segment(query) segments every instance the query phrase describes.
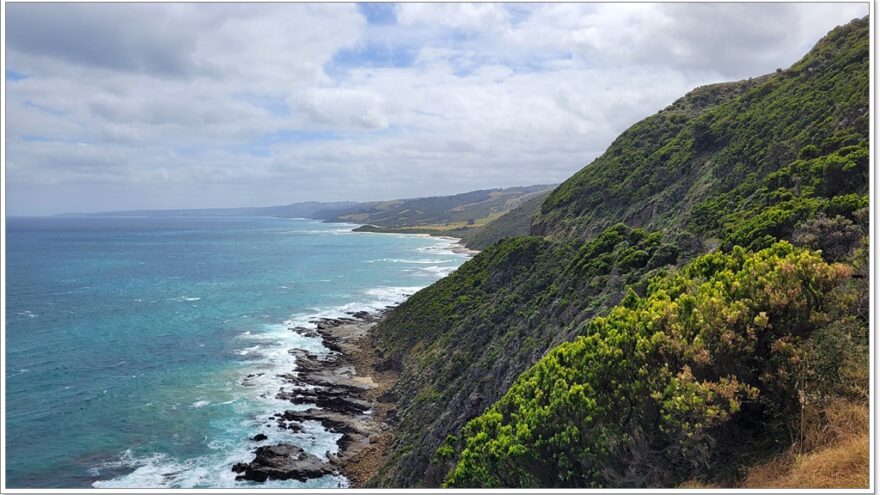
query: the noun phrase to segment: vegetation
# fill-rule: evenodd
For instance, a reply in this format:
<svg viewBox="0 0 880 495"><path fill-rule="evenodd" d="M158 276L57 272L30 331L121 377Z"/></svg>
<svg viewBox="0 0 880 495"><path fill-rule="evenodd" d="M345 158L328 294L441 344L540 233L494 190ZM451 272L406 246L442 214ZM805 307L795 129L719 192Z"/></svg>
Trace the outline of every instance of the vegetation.
<svg viewBox="0 0 880 495"><path fill-rule="evenodd" d="M376 350L402 374L396 387L398 414L396 450L372 483L385 486L575 486L667 486L685 483L736 485L753 475L747 468L782 454L794 474L797 463L832 448L830 444L790 452L790 445L809 445L809 425L832 430L834 404L866 405L867 363L868 19L861 19L834 30L797 64L770 76L700 88L624 132L604 154L553 191L541 205L527 237L499 240L442 281L414 295L376 328ZM838 444L841 462L866 470L856 450Z"/></svg>
<svg viewBox="0 0 880 495"><path fill-rule="evenodd" d="M741 482L736 484L736 488L812 488L817 489L864 488L869 486L869 424L870 412L867 404L863 401L835 400L823 406L805 408L802 421L804 434L789 449L771 459L746 467ZM683 484L681 488L721 488L717 485L691 480Z"/></svg>
<svg viewBox="0 0 880 495"><path fill-rule="evenodd" d="M606 153L557 188L543 205L531 232L552 237L591 236L613 222L623 221L633 225L692 231L703 237L723 237L726 246L739 245L761 248L789 235L796 224L821 211L846 217L867 204L868 144L868 19L861 19L832 31L807 55L788 70L762 78L697 89L658 114L637 123L613 142Z"/></svg>
<svg viewBox="0 0 880 495"><path fill-rule="evenodd" d="M383 229L395 229L419 227L429 229L440 229L461 228L477 224L481 219L483 224L496 218L537 194L552 189L551 185L538 185L534 186L474 191L455 195L363 203L347 209L335 210L322 217L328 220L366 224Z"/></svg>
<svg viewBox="0 0 880 495"><path fill-rule="evenodd" d="M725 465L737 447L747 446L743 425L759 425L763 432L786 431L788 417L797 416L804 401L819 401L831 395L852 348L867 345L866 321L847 312L846 293L834 291L853 275L849 265L825 263L817 253L797 249L782 241L755 254L737 246L730 254L712 253L696 259L679 272L651 280L646 298L632 293L606 317L595 318L577 340L560 345L519 378L500 401L464 429L465 447L448 481L449 486L473 487L538 486L594 487L611 486L668 486L710 471L717 464ZM834 337L814 334L819 326L832 320L840 327ZM829 345L829 338L841 340Z"/></svg>
<svg viewBox="0 0 880 495"><path fill-rule="evenodd" d="M419 482L435 486L442 482L449 467L435 452L447 433L455 431L497 399L521 373L554 346L575 335L578 325L619 302L626 283L637 283L661 261L675 262L674 254L658 235L618 224L589 243L552 242L539 237L522 237L502 240L488 248L447 277L417 293L393 311L376 328L375 347L389 366L402 370L403 376L396 386L399 423L396 433L409 449L394 462L413 467L383 471L374 483L392 486L410 486ZM442 432L442 436L425 435L426 430Z"/></svg>
<svg viewBox="0 0 880 495"><path fill-rule="evenodd" d="M505 238L524 236L529 234L532 219L537 213L543 202L551 191L548 190L535 194L521 204L488 223L480 229L471 229L460 234L466 246L472 249L481 250Z"/></svg>

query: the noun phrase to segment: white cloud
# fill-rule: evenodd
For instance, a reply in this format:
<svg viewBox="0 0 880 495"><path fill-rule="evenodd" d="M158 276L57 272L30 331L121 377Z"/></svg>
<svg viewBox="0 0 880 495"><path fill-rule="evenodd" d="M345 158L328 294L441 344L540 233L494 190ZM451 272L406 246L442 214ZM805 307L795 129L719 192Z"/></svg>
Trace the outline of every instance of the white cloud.
<svg viewBox="0 0 880 495"><path fill-rule="evenodd" d="M320 88L309 90L297 95L291 100L294 105L309 116L317 126L329 126L344 130L351 128L376 129L388 127L388 120L384 113L382 99L375 93L363 90L342 88Z"/></svg>
<svg viewBox="0 0 880 495"><path fill-rule="evenodd" d="M475 3L454 3L450 4L434 3L404 3L397 5L396 14L398 22L403 26L416 26L420 28L437 29L448 28L489 32L501 30L509 21L508 12L502 4Z"/></svg>
<svg viewBox="0 0 880 495"><path fill-rule="evenodd" d="M314 199L374 199L460 192L470 189L561 181L600 154L622 130L701 84L758 75L793 63L829 29L867 12L863 4L400 4L394 10L398 25L372 24L352 4L12 4L8 6L7 67L28 78L7 82L7 164L10 214L47 213L66 210L271 204Z"/></svg>

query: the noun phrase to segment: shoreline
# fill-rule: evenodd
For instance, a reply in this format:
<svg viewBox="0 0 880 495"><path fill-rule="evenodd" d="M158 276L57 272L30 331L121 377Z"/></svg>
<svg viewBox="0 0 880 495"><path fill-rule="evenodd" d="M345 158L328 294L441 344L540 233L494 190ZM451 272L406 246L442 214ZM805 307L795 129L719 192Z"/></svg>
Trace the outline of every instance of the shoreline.
<svg viewBox="0 0 880 495"><path fill-rule="evenodd" d="M231 469L238 474L236 479L261 482L271 479L291 479L304 481L329 475L343 475L351 488L361 487L375 474L386 458L393 441L393 424L395 417L395 404L390 391L400 374L378 362L372 346L372 330L393 306L372 313L362 311L349 313L346 317L313 319L314 328L292 327L288 330L308 336L319 337L330 352L321 356L298 349L287 350L295 359L293 371L279 375L294 390L279 389L276 398L298 405L310 405L307 409L289 409L275 413L272 418L280 429L286 429L295 433L301 431L305 422L318 422L329 432L339 434L336 453L327 455L326 460L304 452L301 448L288 443L274 443L267 435L257 435L251 439L259 443L252 462L235 464Z"/></svg>
<svg viewBox="0 0 880 495"><path fill-rule="evenodd" d="M390 455L395 437L396 399L391 391L401 374L377 356L373 343L373 329L401 301L383 308L357 311L346 311L343 317L317 317L308 321L309 326L288 326L288 330L306 337L319 338L327 353L313 353L297 348L286 349L294 359L289 368L277 370L282 382L274 397L294 407L273 413L268 420L280 429L299 434L307 423L319 423L324 430L337 435L335 453L328 452L322 457L308 453L298 446L259 433L250 439L256 446L252 461L236 463L232 468L238 481L296 480L305 481L326 476L344 476L349 488L362 488L378 471ZM461 238L423 233L407 234L442 239L450 243L441 249L450 253L472 257L480 252L464 246Z"/></svg>
<svg viewBox="0 0 880 495"><path fill-rule="evenodd" d="M464 239L439 233L421 232L408 232L403 230L383 229L366 224L361 224L352 229L353 232L368 234L384 234L403 235L420 237L445 239L454 242L454 245L449 246L449 251L453 253L465 255L469 257L474 257L482 251L467 247L464 243ZM361 230L366 227L373 227L373 228ZM353 224L344 224L348 226Z"/></svg>

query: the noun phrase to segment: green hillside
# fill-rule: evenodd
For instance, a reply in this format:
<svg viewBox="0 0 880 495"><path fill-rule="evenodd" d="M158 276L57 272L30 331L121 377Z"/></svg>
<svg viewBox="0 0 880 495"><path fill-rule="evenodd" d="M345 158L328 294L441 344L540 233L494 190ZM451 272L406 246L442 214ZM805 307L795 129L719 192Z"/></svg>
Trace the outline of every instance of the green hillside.
<svg viewBox="0 0 880 495"><path fill-rule="evenodd" d="M478 229L472 229L456 235L462 238L466 246L472 249L481 250L504 238L529 235L532 220L539 210L542 204L551 191L547 190L533 195L516 207Z"/></svg>
<svg viewBox="0 0 880 495"><path fill-rule="evenodd" d="M557 188L542 206L531 232L552 237L589 236L620 220L636 226L693 231L703 237L721 236L729 244L767 244L761 236L782 237L790 235L795 224L818 211L847 215L866 204L868 145L868 38L859 23L832 32L801 60L788 69L765 78L698 89L661 112L633 126L614 141L605 154ZM705 108L728 99L726 104Z"/></svg>
<svg viewBox="0 0 880 495"><path fill-rule="evenodd" d="M484 224L517 206L534 194L546 191L554 186L537 185L536 186L518 187L474 191L457 195L395 200L380 202L363 203L350 208L334 211L325 218L329 220L366 224L386 229L421 227L440 228L464 227L482 220Z"/></svg>
<svg viewBox="0 0 880 495"><path fill-rule="evenodd" d="M792 444L792 413L841 395L863 401L867 374L867 292L866 267L868 168L868 19L832 30L806 57L787 70L751 80L699 88L661 112L633 126L612 143L607 152L556 189L541 206L528 237L505 240L491 246L444 279L411 297L376 328L375 346L387 365L402 371L397 386L397 437L393 454L371 483L380 486L649 486L666 486L693 478L734 480L739 466Z"/></svg>

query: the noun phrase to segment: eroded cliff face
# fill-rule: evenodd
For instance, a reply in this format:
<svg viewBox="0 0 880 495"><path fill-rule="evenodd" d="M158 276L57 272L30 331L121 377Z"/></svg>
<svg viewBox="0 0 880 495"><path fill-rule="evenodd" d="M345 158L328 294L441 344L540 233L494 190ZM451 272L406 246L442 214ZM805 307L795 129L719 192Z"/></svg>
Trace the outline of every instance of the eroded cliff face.
<svg viewBox="0 0 880 495"><path fill-rule="evenodd" d="M868 205L868 20L863 18L831 32L805 57L786 71L750 80L698 88L666 109L633 126L614 141L606 153L561 185L549 196L534 219L530 236L502 241L486 249L448 277L419 292L391 313L375 330L375 345L382 364L399 370L402 376L393 391L397 401L396 439L391 457L370 484L391 487L439 486L457 460L443 447L449 437L458 437L464 424L500 400L518 377L554 347L582 333L587 322L621 301L629 287L643 294L647 280L715 247L761 249L780 239L792 239L810 221L826 216L857 224L859 211Z"/></svg>

